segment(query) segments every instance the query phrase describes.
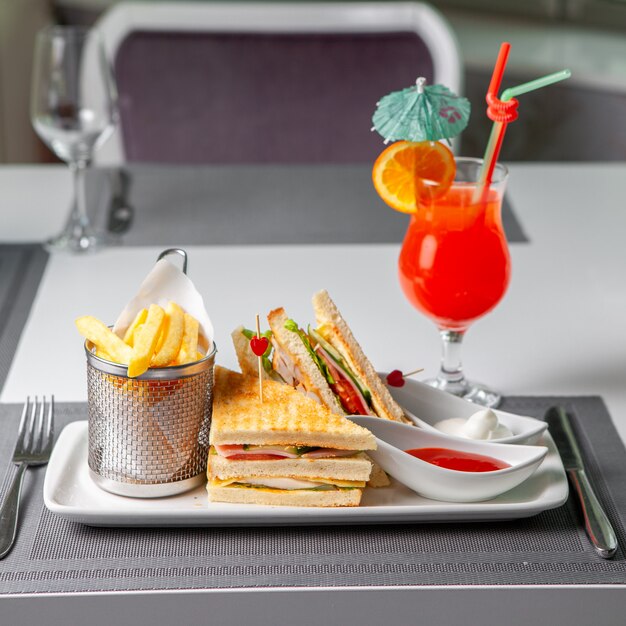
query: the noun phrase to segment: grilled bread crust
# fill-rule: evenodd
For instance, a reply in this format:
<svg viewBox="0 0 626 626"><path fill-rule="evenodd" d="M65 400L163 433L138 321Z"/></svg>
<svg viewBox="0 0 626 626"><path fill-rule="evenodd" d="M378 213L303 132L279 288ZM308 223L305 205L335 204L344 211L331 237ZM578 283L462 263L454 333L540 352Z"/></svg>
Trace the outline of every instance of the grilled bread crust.
<svg viewBox="0 0 626 626"><path fill-rule="evenodd" d="M234 478L259 477L274 477L312 480L319 478L366 482L370 477L372 466L370 459L362 452L354 457L317 459L308 459L304 458L254 461L256 460L230 460L215 454L209 454L207 474L209 480L216 478L223 480Z"/></svg>
<svg viewBox="0 0 626 626"><path fill-rule="evenodd" d="M334 413L341 415L346 415L338 399L330 388L326 380L313 360L297 334L285 328L284 325L288 318L283 308L279 308L270 312L267 318L275 340L283 351L290 356L302 374L302 383L307 391L315 393L320 399L322 403Z"/></svg>
<svg viewBox="0 0 626 626"><path fill-rule="evenodd" d="M333 507L358 506L363 492L359 489L351 489L336 491L297 490L272 490L260 488L220 487L208 484L207 489L209 501L236 503L282 506Z"/></svg>
<svg viewBox="0 0 626 626"><path fill-rule="evenodd" d="M407 422L401 407L394 400L372 365L365 355L361 347L354 337L349 327L326 290L322 290L313 295L312 301L318 325L324 325L325 336L329 342L342 356L352 370L371 392L373 407L378 416L396 421Z"/></svg>
<svg viewBox="0 0 626 626"><path fill-rule="evenodd" d="M231 336L240 368L243 374L247 376L258 376L259 369L258 366L258 357L252 351L250 347L250 342L247 337L243 334L244 327L241 325L232 331ZM267 373L264 368L261 368L261 375L264 380L279 380L278 376L274 377Z"/></svg>
<svg viewBox="0 0 626 626"><path fill-rule="evenodd" d="M296 391L288 385L269 380L263 382L263 403L259 397L258 378L251 378L216 365L212 422L209 439L211 444L295 445L327 447L345 450L367 450L376 448L375 438L369 431L332 412L312 399Z"/></svg>

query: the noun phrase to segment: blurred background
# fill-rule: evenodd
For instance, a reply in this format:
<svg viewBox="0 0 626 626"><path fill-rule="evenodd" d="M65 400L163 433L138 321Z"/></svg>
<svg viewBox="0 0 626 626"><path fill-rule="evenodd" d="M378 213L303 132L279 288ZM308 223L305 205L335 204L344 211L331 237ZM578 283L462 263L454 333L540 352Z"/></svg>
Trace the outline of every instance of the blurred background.
<svg viewBox="0 0 626 626"><path fill-rule="evenodd" d="M484 96L501 40L510 41L513 47L503 88L557 70L570 67L574 76L566 82L525 96L515 133L509 133L501 154L502 160L563 161L626 161L626 126L622 119L626 114L626 0L454 0L434 0L430 4L442 13L456 35L464 66L464 94L471 100L474 113L468 128L463 134L459 153L480 157L484 149L491 124L486 117L475 112L484 110ZM56 160L33 132L29 117L29 104L34 38L37 31L47 24L93 24L100 15L120 0L0 0L0 163L52 162Z"/></svg>

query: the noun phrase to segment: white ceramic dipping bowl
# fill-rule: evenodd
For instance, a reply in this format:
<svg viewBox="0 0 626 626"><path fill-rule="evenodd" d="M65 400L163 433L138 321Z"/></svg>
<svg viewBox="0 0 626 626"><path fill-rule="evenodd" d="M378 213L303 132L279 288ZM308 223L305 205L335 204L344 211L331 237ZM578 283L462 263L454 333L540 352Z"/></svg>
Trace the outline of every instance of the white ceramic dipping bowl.
<svg viewBox="0 0 626 626"><path fill-rule="evenodd" d="M377 439L378 449L368 453L386 472L419 494L431 499L450 502L477 502L491 499L516 487L532 475L546 456L548 449L542 446L512 445L448 437L443 434L420 429L413 426L376 417L362 416L349 416L350 420L370 430ZM444 448L484 455L506 462L511 466L504 469L486 472L468 472L446 469L419 459L404 451L417 448Z"/></svg>
<svg viewBox="0 0 626 626"><path fill-rule="evenodd" d="M482 408L465 400L417 381L406 379L403 387L387 386L392 396L405 410L408 416L417 426L438 433L442 432L434 427L437 422L451 418L468 418ZM513 434L512 436L488 440L489 442L533 445L538 443L547 427L546 423L531 417L521 416L495 409L494 413L498 416L498 421L509 429ZM382 372L379 374L384 383L387 374ZM467 441L469 439L454 436L454 439Z"/></svg>

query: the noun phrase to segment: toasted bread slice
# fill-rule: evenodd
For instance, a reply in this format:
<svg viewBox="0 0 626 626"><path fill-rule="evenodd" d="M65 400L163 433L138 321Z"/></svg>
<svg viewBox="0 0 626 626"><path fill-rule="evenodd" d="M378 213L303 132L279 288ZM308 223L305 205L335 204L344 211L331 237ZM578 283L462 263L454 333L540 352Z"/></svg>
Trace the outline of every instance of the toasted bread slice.
<svg viewBox="0 0 626 626"><path fill-rule="evenodd" d="M267 318L275 341L284 354L292 359L300 377L300 381L305 388L307 392L315 394L326 407L338 415L346 415L338 399L330 388L326 380L315 363L298 335L294 332L285 328L285 322L289 319L282 307L270 312Z"/></svg>
<svg viewBox="0 0 626 626"><path fill-rule="evenodd" d="M332 507L358 506L363 492L359 489L351 489L328 491L306 490L284 490L227 486L226 487L214 486L208 483L207 488L209 501L222 502L283 506Z"/></svg>
<svg viewBox="0 0 626 626"><path fill-rule="evenodd" d="M267 477L293 478L307 480L328 479L365 482L369 480L372 469L372 461L363 453L359 453L353 457L312 459L303 458L254 461L255 460L232 460L210 453L207 473L209 480L215 478L226 480L234 478Z"/></svg>
<svg viewBox="0 0 626 626"><path fill-rule="evenodd" d="M288 385L268 380L263 382L263 403L259 400L258 380L217 366L215 370L214 399L210 440L210 444L238 444L267 445L272 444L328 447L345 450L367 450L376 448L375 438L369 431L332 412L312 399L296 391Z"/></svg>
<svg viewBox="0 0 626 626"><path fill-rule="evenodd" d="M354 337L349 327L326 290L322 290L313 295L312 301L318 325L323 336L343 357L352 371L369 390L371 394L373 407L378 416L392 420L405 422L407 421L401 408L394 400L372 365L365 355L361 347Z"/></svg>
<svg viewBox="0 0 626 626"><path fill-rule="evenodd" d="M249 376L259 376L258 357L252 351L250 347L250 341L243 333L244 327L241 325L232 331L231 336L240 368L243 374ZM264 380L276 380L280 382L280 377L274 373L269 373L263 368L261 368L261 375Z"/></svg>

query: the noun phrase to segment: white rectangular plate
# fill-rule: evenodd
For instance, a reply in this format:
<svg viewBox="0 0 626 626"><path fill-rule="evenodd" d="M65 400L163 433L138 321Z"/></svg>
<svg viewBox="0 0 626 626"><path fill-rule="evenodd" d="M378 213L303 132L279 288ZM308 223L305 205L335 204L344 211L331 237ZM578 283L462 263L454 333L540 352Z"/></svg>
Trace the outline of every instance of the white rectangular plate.
<svg viewBox="0 0 626 626"><path fill-rule="evenodd" d="M314 508L259 506L209 502L204 486L180 495L155 499L136 499L114 495L100 489L90 478L87 463L87 421L77 421L66 426L59 437L48 466L44 486L44 503L49 510L69 520L95 526L238 526L433 522L507 520L532 516L561 505L568 499L568 484L561 460L550 435L546 432L542 443L549 448L549 453L535 474L520 486L490 501L464 504L434 501L422 497L394 480L391 487L365 490L360 507L336 508Z"/></svg>

